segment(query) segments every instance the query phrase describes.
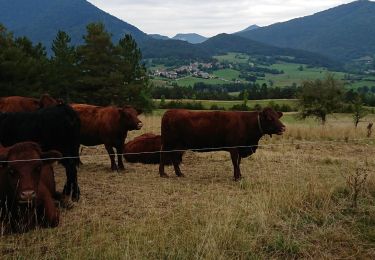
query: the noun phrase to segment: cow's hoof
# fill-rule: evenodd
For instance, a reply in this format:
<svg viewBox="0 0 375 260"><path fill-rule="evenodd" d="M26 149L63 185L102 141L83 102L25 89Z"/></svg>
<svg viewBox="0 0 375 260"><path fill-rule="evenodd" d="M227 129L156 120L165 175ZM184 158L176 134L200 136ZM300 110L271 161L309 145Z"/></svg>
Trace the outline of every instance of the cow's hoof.
<svg viewBox="0 0 375 260"><path fill-rule="evenodd" d="M63 196L63 198L59 201L59 205L61 208L68 209L68 210L73 208L74 206L75 205L71 202L69 197L67 196Z"/></svg>
<svg viewBox="0 0 375 260"><path fill-rule="evenodd" d="M181 173L176 176L178 177L184 177L186 176L182 173Z"/></svg>
<svg viewBox="0 0 375 260"><path fill-rule="evenodd" d="M165 174L160 174L160 177L163 178L169 178L169 176L168 175L164 173Z"/></svg>
<svg viewBox="0 0 375 260"><path fill-rule="evenodd" d="M235 177L232 179L236 182L237 182L243 179L243 177L241 176L239 177Z"/></svg>

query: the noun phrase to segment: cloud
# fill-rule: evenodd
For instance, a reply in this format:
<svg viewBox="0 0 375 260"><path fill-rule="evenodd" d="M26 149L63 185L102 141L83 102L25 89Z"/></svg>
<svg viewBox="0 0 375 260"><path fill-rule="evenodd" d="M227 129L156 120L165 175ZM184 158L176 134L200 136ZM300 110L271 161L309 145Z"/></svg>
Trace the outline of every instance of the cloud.
<svg viewBox="0 0 375 260"><path fill-rule="evenodd" d="M108 0L104 1L100 0L88 0L93 4L107 12L137 27L147 33L157 33L165 35L172 36L178 33L186 33L193 32L208 36L212 36L223 32L232 33L243 29L252 24L257 24L263 26L278 22L286 21L295 18L308 15L342 4L351 2L353 0L246 0L173 0Z"/></svg>

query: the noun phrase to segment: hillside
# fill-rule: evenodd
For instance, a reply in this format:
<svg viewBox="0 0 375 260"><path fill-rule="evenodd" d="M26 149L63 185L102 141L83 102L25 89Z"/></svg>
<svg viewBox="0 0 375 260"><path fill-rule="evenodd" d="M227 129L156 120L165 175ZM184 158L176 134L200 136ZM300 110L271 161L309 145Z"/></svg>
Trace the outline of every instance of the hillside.
<svg viewBox="0 0 375 260"><path fill-rule="evenodd" d="M242 52L244 53L268 56L279 55L296 57L295 62L331 67L338 65L322 56L316 55L310 52L285 49L258 42L234 35L223 34L213 37L202 43L197 43L207 39L196 34L180 34L176 36L179 40L169 40L159 35L150 36L144 33L134 26L127 23L101 10L88 2L84 0L35 0L31 1L17 0L0 0L0 22L4 25L17 36L26 36L34 42L42 42L49 51L51 43L55 37L58 30L64 30L71 36L73 45L82 43L82 37L85 33L87 24L93 22L103 22L107 30L112 33L114 42L125 34L131 34L137 41L143 53L143 58L149 58L178 59L184 61L194 59L209 59L211 56L228 52ZM189 43L188 41L196 43L196 44ZM261 28L254 31L262 30Z"/></svg>
<svg viewBox="0 0 375 260"><path fill-rule="evenodd" d="M107 30L111 32L115 41L127 33L132 34L138 41L149 37L136 27L125 22L101 10L88 2L84 0L34 0L30 1L20 0L0 0L0 23L4 24L10 31L13 31L16 36L26 36L35 42L42 42L45 46L49 47L56 35L58 30L64 30L72 37L72 43L76 44L82 42L82 36L85 32L87 24L93 22L103 22Z"/></svg>
<svg viewBox="0 0 375 260"><path fill-rule="evenodd" d="M299 63L312 64L312 65L328 67L332 68L336 68L340 67L340 64L324 56L314 53L306 51L284 48L277 47L270 45L247 39L239 36L227 34L220 34L198 45L201 48L209 52L213 55L231 52L244 53L252 55L275 56L281 56L294 57L293 62Z"/></svg>
<svg viewBox="0 0 375 260"><path fill-rule="evenodd" d="M207 38L201 35L194 33L189 33L185 34L178 34L173 37L173 39L177 40L186 41L193 44L201 43L207 40Z"/></svg>
<svg viewBox="0 0 375 260"><path fill-rule="evenodd" d="M307 50L323 54L336 59L348 60L375 54L375 3L370 1L360 0L333 8L313 15L291 20L287 22L279 23L249 31L237 33L241 36L277 46Z"/></svg>

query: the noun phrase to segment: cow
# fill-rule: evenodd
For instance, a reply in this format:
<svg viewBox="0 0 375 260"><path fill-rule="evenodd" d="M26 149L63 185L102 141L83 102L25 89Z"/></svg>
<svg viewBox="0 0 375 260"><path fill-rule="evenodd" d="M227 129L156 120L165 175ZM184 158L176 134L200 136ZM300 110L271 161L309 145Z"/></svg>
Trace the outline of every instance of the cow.
<svg viewBox="0 0 375 260"><path fill-rule="evenodd" d="M132 163L155 164L160 164L161 135L156 135L151 133L147 133L142 135L135 138L124 145L124 159L128 162ZM169 160L167 160L166 164L170 164L173 163Z"/></svg>
<svg viewBox="0 0 375 260"><path fill-rule="evenodd" d="M26 231L36 225L37 223L45 227L56 227L59 223L59 212L55 204L55 198L59 196L56 191L56 188L52 163L62 157L61 153L54 151L43 152L38 144L31 142L23 142L7 148L0 148L0 218L2 233L20 231Z"/></svg>
<svg viewBox="0 0 375 260"><path fill-rule="evenodd" d="M78 115L69 105L63 104L45 108L32 112L4 113L0 113L0 143L6 147L11 146L17 143L27 141L32 141L40 144L43 151L54 150L61 152L64 157L61 161L66 170L67 181L64 187L64 194L72 197L72 201L78 201L80 193L77 178L77 168L79 160L79 154L80 120Z"/></svg>
<svg viewBox="0 0 375 260"><path fill-rule="evenodd" d="M203 112L195 112L187 110L169 110L162 116L161 131L161 149L159 171L160 177L168 177L164 170L164 166L168 157L172 160L175 172L178 177L184 176L179 167L182 157L182 150L191 150L200 152L221 151L229 151L234 169L234 180L239 180L241 177L240 166L241 158L247 157L256 152L258 143L261 137L266 134L270 135L275 134L280 135L285 131L285 127L280 120L282 113L276 112L270 108L266 108L260 112L245 112L225 111Z"/></svg>
<svg viewBox="0 0 375 260"><path fill-rule="evenodd" d="M103 107L85 104L72 104L73 109L78 113L81 121L81 132L80 141L82 145L89 146L94 146L104 144L110 158L111 164L111 168L113 171L124 170L124 165L122 159L123 147L128 131L141 129L143 125L141 121L137 117L138 113L132 106L125 106L121 108L113 106ZM118 165L116 165L114 148L116 148L118 160Z"/></svg>
<svg viewBox="0 0 375 260"><path fill-rule="evenodd" d="M39 100L34 98L17 96L13 96L0 98L0 112L28 112L35 111L39 109L57 105L58 104L63 102L60 100L56 100L51 97L47 94L43 94Z"/></svg>

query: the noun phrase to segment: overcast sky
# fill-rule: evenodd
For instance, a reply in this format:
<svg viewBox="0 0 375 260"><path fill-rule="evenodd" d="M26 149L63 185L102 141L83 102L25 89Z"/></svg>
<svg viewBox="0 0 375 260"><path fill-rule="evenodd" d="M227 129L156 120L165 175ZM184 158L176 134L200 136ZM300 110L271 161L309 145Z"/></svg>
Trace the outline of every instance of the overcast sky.
<svg viewBox="0 0 375 260"><path fill-rule="evenodd" d="M295 18L308 15L342 4L351 2L354 0L88 0L88 1L107 12L135 26L146 33L156 33L169 36L173 36L177 33L189 33L193 32L201 34L205 36L213 36L220 33L231 33L242 30L250 25L255 24L262 26L269 25L273 23L285 21Z"/></svg>

